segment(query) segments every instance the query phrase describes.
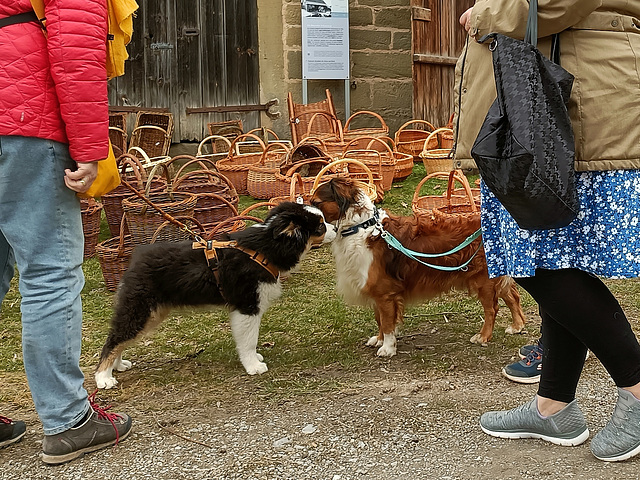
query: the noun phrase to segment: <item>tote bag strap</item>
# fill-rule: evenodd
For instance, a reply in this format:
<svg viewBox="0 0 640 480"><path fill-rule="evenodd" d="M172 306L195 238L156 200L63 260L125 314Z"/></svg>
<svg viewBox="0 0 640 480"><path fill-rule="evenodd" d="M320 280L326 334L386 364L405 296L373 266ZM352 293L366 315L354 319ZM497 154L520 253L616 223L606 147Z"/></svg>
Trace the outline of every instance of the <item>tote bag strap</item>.
<svg viewBox="0 0 640 480"><path fill-rule="evenodd" d="M530 0L525 36L523 40L537 48L538 30L538 4L537 0ZM552 41L550 59L556 64L560 65L560 47L559 34L552 34Z"/></svg>

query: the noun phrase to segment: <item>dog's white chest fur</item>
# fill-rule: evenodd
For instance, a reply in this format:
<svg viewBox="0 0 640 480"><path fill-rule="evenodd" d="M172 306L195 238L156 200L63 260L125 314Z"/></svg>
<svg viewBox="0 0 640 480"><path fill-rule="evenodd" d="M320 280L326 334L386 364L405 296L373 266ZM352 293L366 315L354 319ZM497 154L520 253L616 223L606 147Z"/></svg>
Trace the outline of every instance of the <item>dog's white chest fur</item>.
<svg viewBox="0 0 640 480"><path fill-rule="evenodd" d="M343 237L339 231L332 245L332 250L336 264L337 290L344 298L347 303L354 305L370 306L373 302L371 298L361 293L368 280L369 270L373 261L373 254L367 245L367 238L374 232L374 226L359 230L351 235ZM352 211L347 213L343 226L346 227L358 224L370 218L373 214L374 206L364 195L360 201L369 207L362 213L356 214ZM380 210L381 219L386 216L385 212Z"/></svg>

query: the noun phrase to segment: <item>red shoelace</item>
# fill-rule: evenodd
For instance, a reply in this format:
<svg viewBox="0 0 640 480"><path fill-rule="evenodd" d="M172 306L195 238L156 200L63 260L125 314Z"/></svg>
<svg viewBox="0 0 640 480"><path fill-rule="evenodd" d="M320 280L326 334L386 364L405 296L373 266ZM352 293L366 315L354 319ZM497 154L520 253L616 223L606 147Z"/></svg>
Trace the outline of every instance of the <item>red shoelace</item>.
<svg viewBox="0 0 640 480"><path fill-rule="evenodd" d="M0 415L0 422L7 424L11 424L12 422L12 420L6 417Z"/></svg>
<svg viewBox="0 0 640 480"><path fill-rule="evenodd" d="M107 412L113 405L109 405L105 407L98 405L95 397L99 389L96 389L93 393L88 396L88 398L91 408L98 414L98 418L108 420L113 426L116 433L116 441L114 446L118 444L119 438L119 432L114 422L122 418L122 416L116 413Z"/></svg>

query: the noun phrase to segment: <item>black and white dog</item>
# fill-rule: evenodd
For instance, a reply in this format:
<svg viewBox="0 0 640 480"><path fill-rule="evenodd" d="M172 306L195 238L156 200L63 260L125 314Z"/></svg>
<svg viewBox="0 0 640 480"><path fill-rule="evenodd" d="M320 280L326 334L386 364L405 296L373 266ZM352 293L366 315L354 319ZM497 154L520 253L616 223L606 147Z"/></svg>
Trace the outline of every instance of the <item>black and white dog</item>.
<svg viewBox="0 0 640 480"><path fill-rule="evenodd" d="M102 351L95 377L97 388L112 388L118 383L112 374L113 370L122 371L131 368L131 362L122 359L122 352L127 345L162 322L173 308L189 306L227 305L230 311L230 325L240 359L248 374L262 374L268 370L263 358L256 350L261 317L281 293L280 276L294 269L312 246L332 240L335 236L335 229L325 223L322 213L318 208L291 202L284 202L270 210L264 221L229 236L229 242L205 245L189 242L151 244L137 247L134 251L129 268L122 277L116 296L114 311L108 336Z"/></svg>

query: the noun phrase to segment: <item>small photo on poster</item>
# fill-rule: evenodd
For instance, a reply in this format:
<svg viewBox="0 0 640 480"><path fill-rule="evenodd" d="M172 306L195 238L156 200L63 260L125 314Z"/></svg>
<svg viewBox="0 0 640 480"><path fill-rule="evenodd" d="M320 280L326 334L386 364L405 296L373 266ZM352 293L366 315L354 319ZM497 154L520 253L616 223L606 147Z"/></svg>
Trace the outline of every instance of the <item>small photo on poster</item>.
<svg viewBox="0 0 640 480"><path fill-rule="evenodd" d="M302 14L306 17L321 17L326 18L332 16L332 5L331 7L332 0L301 0Z"/></svg>

